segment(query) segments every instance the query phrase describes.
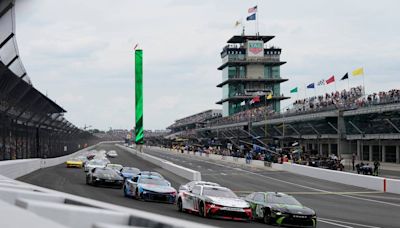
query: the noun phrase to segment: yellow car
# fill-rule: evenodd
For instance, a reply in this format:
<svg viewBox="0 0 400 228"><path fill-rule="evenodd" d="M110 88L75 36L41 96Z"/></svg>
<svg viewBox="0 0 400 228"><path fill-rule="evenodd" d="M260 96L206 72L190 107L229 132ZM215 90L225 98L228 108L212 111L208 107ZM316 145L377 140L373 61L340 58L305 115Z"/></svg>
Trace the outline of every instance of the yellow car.
<svg viewBox="0 0 400 228"><path fill-rule="evenodd" d="M64 163L66 163L66 167L69 168L73 167L76 168L82 168L83 166L83 162L81 160L74 158L68 160Z"/></svg>

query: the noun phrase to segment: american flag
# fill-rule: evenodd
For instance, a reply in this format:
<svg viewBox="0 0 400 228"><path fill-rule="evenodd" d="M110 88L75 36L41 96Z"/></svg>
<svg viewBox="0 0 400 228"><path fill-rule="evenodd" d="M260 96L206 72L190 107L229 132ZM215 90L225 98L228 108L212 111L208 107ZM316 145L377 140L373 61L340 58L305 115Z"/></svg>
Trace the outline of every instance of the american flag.
<svg viewBox="0 0 400 228"><path fill-rule="evenodd" d="M248 13L252 13L257 12L257 6L255 6L253 7L248 9Z"/></svg>

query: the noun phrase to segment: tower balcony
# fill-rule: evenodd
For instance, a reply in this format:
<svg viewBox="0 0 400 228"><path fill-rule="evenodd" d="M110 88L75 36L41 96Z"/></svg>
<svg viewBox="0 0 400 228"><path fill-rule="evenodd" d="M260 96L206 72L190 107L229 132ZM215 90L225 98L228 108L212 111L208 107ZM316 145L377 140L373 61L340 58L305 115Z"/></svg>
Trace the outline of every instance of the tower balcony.
<svg viewBox="0 0 400 228"><path fill-rule="evenodd" d="M244 95L236 95L226 98L223 99L215 103L220 105L224 103L225 102L232 102L239 103L243 101L247 101L252 99L256 95L248 95L242 94ZM290 97L283 96L279 95L275 96L273 96L272 99L266 100L269 101L274 101L274 100L278 101L286 99L289 99Z"/></svg>
<svg viewBox="0 0 400 228"><path fill-rule="evenodd" d="M254 78L232 77L234 78L230 78L217 85L217 87L221 88L223 86L227 84L240 83L248 83L252 82L267 83L273 84L277 83L281 83L287 81L288 81L288 79L276 78L268 78L270 79L262 78Z"/></svg>
<svg viewBox="0 0 400 228"><path fill-rule="evenodd" d="M269 56L259 57L243 57L245 56L237 57L228 56L222 60L225 62L219 67L216 69L221 70L228 66L239 66L244 65L257 64L273 66L279 66L284 64L287 62L284 62L280 61L280 55L267 55Z"/></svg>

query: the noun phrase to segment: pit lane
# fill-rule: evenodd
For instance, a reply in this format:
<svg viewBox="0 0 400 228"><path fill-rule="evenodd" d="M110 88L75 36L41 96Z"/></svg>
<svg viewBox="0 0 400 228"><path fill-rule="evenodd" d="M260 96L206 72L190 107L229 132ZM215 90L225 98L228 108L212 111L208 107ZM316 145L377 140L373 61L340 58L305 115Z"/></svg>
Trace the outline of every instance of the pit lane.
<svg viewBox="0 0 400 228"><path fill-rule="evenodd" d="M304 194L294 194L299 201L315 210L321 219L317 227L397 227L400 222L398 215L400 208L400 196L384 193L375 193L364 189L315 179L283 172L272 171L261 169L248 168L220 162L213 162L199 158L184 156L174 153L161 153L148 148L144 150L148 153L169 160L175 163L201 172L203 180L212 181L228 187L237 192L260 191L277 191L299 193ZM175 205L137 201L123 197L122 190L117 189L93 187L85 184L85 175L82 169L66 169L64 164L40 170L19 178L19 180L45 187L107 202L192 221L207 224L223 227L266 227L266 225L256 222L248 223L201 218L196 216L177 212ZM109 159L114 163L119 163L125 166L131 166L146 170L156 171L162 174L176 188L187 180L150 163L111 144L100 145L94 149L117 150L119 157Z"/></svg>

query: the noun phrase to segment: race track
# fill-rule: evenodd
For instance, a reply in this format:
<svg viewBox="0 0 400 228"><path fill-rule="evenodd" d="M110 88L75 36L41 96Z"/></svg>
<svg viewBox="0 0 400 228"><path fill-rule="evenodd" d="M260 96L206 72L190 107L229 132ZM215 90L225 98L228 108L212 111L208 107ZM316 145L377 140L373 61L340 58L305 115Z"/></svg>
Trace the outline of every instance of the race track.
<svg viewBox="0 0 400 228"><path fill-rule="evenodd" d="M145 152L165 159L175 163L201 172L203 180L217 182L236 191L240 196L252 191L278 191L290 193L305 205L315 209L319 218L318 227L358 227L370 228L379 227L399 227L400 199L399 195L376 192L369 190L325 181L279 171L271 171L240 166L224 162L206 160L202 158L178 154L174 152L161 152L151 149L145 149ZM64 164L40 170L19 178L19 180L40 186L107 202L151 212L201 223L224 227L266 227L266 225L256 222L249 223L200 218L189 214L179 213L174 205L145 202L124 198L122 190L89 186L85 184L85 175L82 169L66 169ZM118 163L127 166L131 166L146 170L156 171L162 174L176 188L181 184L188 181L111 144L103 144L94 149L116 150L120 156L110 160L114 163Z"/></svg>

